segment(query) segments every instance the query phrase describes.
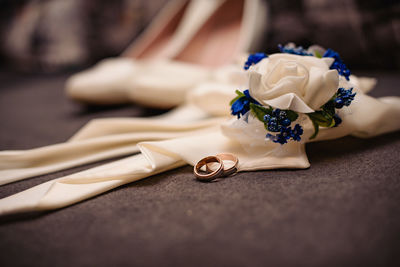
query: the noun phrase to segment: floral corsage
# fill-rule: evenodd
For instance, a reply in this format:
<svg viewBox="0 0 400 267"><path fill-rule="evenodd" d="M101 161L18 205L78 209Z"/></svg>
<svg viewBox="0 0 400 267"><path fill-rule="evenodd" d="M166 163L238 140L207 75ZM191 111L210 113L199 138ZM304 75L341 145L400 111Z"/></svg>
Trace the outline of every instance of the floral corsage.
<svg viewBox="0 0 400 267"><path fill-rule="evenodd" d="M231 113L239 118L243 116L253 116L264 124L266 131L265 138L277 143L284 144L291 140L300 141L303 134L303 128L298 119L300 115L304 114L310 119L314 127L314 133L310 136L310 140L316 137L320 127L337 127L341 122L341 118L337 115L337 110L350 105L356 94L352 92L351 84L346 82L349 80L350 72L337 53L330 49L326 50L318 46L313 46L306 50L301 47L295 47L292 43L285 46L279 46L281 53L269 55L262 53L251 54L245 64L244 69L248 71L249 79L249 89L242 91L236 90L237 95L231 102Z"/></svg>

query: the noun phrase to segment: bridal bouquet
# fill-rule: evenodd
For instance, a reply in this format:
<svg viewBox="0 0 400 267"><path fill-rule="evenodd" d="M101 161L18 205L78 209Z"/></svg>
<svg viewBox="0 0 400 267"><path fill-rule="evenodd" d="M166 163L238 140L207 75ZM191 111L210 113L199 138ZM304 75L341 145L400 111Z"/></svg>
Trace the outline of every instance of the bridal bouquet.
<svg viewBox="0 0 400 267"><path fill-rule="evenodd" d="M256 119L265 126L265 139L282 145L290 141L300 141L304 132L302 125L308 118L312 123L315 132L307 138L314 139L317 135L320 127L338 127L342 121L337 111L351 104L357 94L353 92L353 86L349 81L350 72L337 53L330 49L326 50L318 46L313 46L306 50L301 47L295 47L292 43L285 46L279 46L281 53L269 55L258 53L250 55L243 68L248 71L249 83L249 89L242 91L236 90L237 95L231 102L231 111L239 120L243 120L248 123L249 116Z"/></svg>

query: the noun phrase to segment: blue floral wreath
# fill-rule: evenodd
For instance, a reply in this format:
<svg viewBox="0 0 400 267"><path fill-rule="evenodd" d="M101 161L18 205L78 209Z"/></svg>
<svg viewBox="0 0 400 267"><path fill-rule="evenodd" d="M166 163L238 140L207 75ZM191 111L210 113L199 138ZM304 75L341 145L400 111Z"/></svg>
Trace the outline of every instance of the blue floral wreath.
<svg viewBox="0 0 400 267"><path fill-rule="evenodd" d="M300 124L295 124L292 129L293 122L296 121L299 116L297 112L290 110L273 109L271 106L264 107L250 95L249 90L240 91L236 90L237 95L231 102L231 114L235 115L239 118L250 111L259 120L264 123L266 130L275 134L266 133L266 138L276 143L284 144L291 140L300 141L303 130ZM336 112L336 109L340 109L351 104L356 94L352 92L353 88L347 89L340 87L330 100L322 106L320 110L310 113L306 113L312 122L314 127L314 133L309 139L315 138L319 131L319 127L337 127L342 121ZM347 80L349 81L350 71L343 62L337 52L329 49L321 56L318 52L310 53L302 47L285 46L279 45L280 52L285 53L306 56L315 56L319 58L326 57L335 58L329 69L336 69L339 75L343 76ZM268 56L263 53L250 54L243 68L246 70Z"/></svg>

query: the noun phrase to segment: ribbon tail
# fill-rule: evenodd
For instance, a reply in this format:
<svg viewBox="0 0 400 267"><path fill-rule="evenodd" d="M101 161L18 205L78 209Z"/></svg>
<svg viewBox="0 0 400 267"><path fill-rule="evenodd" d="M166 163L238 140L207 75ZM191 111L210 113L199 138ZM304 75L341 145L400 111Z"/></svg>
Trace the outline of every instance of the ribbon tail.
<svg viewBox="0 0 400 267"><path fill-rule="evenodd" d="M0 185L1 185L31 177L45 174L81 165L98 161L127 155L138 152L137 143L143 141L164 140L183 136L196 134L221 123L222 118L214 118L207 120L185 124L180 123L158 126L156 121L147 122L146 128L142 129L139 128L136 132L129 132L122 134L115 134L100 136L95 136L44 147L23 151L6 151L0 152ZM119 129L124 126L120 124L129 119L112 119L105 122L110 128ZM100 127L95 127L90 130L94 132ZM147 130L147 128L154 129L149 132L140 130Z"/></svg>
<svg viewBox="0 0 400 267"><path fill-rule="evenodd" d="M0 200L0 215L24 212L42 211L62 208L92 197L127 183L133 182L149 176L181 166L185 164L179 157L166 151L152 151L148 149L144 153L136 155L114 162L47 182L10 196Z"/></svg>
<svg viewBox="0 0 400 267"><path fill-rule="evenodd" d="M0 185L2 185L35 176L46 174L73 167L114 157L126 155L138 152L139 150L136 146L135 138L131 138L127 136L115 138L115 137L98 138L71 143L62 143L24 151L4 151L0 152Z"/></svg>
<svg viewBox="0 0 400 267"><path fill-rule="evenodd" d="M206 127L208 125L221 121L221 118L210 118L207 113L193 105L187 105L178 107L162 115L149 118L110 118L94 119L89 122L67 141L71 142L108 135L123 134L135 132L156 132L179 131L184 131L190 129Z"/></svg>

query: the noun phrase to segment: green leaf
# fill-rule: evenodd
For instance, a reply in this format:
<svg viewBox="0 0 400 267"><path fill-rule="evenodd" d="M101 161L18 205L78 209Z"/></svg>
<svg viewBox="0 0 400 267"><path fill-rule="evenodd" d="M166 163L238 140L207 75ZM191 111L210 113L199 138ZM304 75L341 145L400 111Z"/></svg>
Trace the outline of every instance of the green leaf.
<svg viewBox="0 0 400 267"><path fill-rule="evenodd" d="M329 114L329 116L333 117L335 114L335 109L333 100L328 101L326 104L323 105L322 110L328 114Z"/></svg>
<svg viewBox="0 0 400 267"><path fill-rule="evenodd" d="M235 98L230 101L230 105L233 105L233 103L242 97L245 97L244 93L238 90L235 91L235 92L237 95Z"/></svg>
<svg viewBox="0 0 400 267"><path fill-rule="evenodd" d="M323 126L326 127L331 127L335 126L335 120L332 118L328 126Z"/></svg>
<svg viewBox="0 0 400 267"><path fill-rule="evenodd" d="M315 112L307 114L310 118L313 122L314 121L319 124L320 123L324 123L326 122L326 118L323 115L321 111L316 111L318 112Z"/></svg>
<svg viewBox="0 0 400 267"><path fill-rule="evenodd" d="M243 97L241 96L245 96L246 95L242 92L238 90L235 91L237 95Z"/></svg>
<svg viewBox="0 0 400 267"><path fill-rule="evenodd" d="M314 51L315 56L318 58L322 58L322 56L318 51Z"/></svg>
<svg viewBox="0 0 400 267"><path fill-rule="evenodd" d="M318 111L311 113L307 114L311 120L320 126L325 127L330 127L334 126L335 122L334 121L333 116L324 111Z"/></svg>
<svg viewBox="0 0 400 267"><path fill-rule="evenodd" d="M250 109L253 113L260 121L264 122L264 116L267 114L272 114L272 108L270 108L268 109L262 106L252 103L250 103Z"/></svg>
<svg viewBox="0 0 400 267"><path fill-rule="evenodd" d="M319 130L319 126L316 122L312 121L314 128L314 133L310 138L310 139L314 139L318 134Z"/></svg>
<svg viewBox="0 0 400 267"><path fill-rule="evenodd" d="M291 110L285 110L286 113L288 118L289 118L289 120L293 121L297 120L297 119L299 115L295 112Z"/></svg>
<svg viewBox="0 0 400 267"><path fill-rule="evenodd" d="M268 123L264 122L264 128L268 131L269 131L268 127Z"/></svg>

